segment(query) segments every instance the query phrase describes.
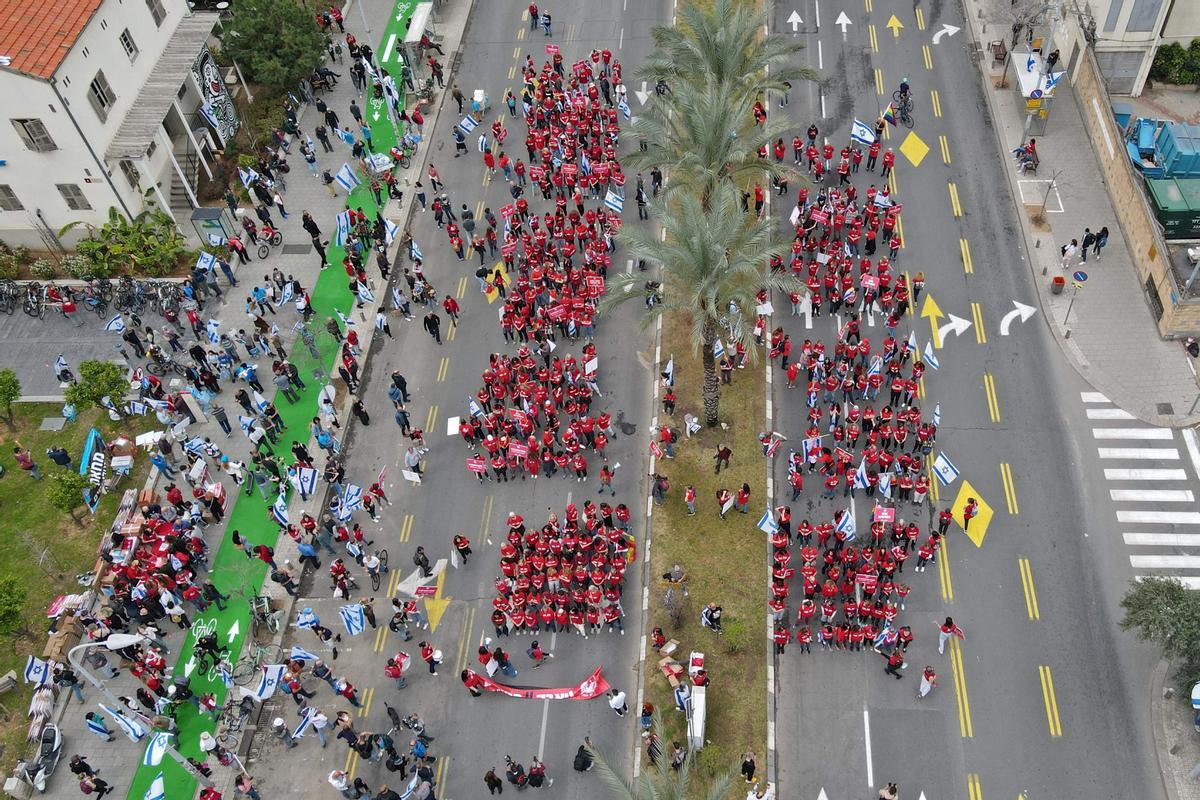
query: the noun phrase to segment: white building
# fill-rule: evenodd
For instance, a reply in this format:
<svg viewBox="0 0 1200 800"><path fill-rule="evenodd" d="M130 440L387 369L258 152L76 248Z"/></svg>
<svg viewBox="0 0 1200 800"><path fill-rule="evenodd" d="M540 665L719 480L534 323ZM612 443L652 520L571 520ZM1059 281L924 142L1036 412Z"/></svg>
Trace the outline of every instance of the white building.
<svg viewBox="0 0 1200 800"><path fill-rule="evenodd" d="M0 0L0 56L7 62L0 70L0 91L8 124L0 119L0 240L46 250L58 246L58 230L77 219L98 225L107 220L110 207L131 218L143 210L147 191L158 206L170 210L186 232L198 174L209 171L213 155L238 128L238 118L207 44L218 17L213 13L189 13L179 0L41 0L32 4L18 0ZM60 242L67 247L84 232L79 227Z"/></svg>
<svg viewBox="0 0 1200 800"><path fill-rule="evenodd" d="M1137 96L1143 91L1157 48L1176 41L1186 48L1193 38L1200 38L1200 0L1088 0L1086 7L1095 23L1095 57L1112 93Z"/></svg>

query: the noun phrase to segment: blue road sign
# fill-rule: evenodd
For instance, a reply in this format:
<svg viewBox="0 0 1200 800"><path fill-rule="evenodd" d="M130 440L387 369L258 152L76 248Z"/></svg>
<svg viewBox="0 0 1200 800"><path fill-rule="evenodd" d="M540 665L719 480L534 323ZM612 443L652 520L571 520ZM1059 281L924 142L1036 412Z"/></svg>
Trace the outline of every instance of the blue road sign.
<svg viewBox="0 0 1200 800"><path fill-rule="evenodd" d="M1076 270L1072 276L1075 281L1082 283L1087 281L1088 277L1087 273L1081 270Z"/></svg>

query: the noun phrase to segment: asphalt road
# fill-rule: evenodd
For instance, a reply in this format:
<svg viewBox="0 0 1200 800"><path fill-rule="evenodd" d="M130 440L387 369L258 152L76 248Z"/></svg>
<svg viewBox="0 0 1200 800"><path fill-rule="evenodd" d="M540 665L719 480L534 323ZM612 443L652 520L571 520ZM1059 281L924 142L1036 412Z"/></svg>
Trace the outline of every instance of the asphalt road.
<svg viewBox="0 0 1200 800"><path fill-rule="evenodd" d="M846 143L853 117L871 124L904 75L913 85L916 125L904 155L906 128L891 128L883 147L895 147L905 246L896 269L926 272L928 292L943 314L935 319L944 330L955 314L971 325L957 334L943 331L939 370L926 372L924 408L940 403L943 422L937 444L962 473L933 506L961 508L966 481L995 514L978 546L952 525L945 570L907 576L914 589L901 620L916 633L904 681L889 678L876 654L801 654L794 647L780 660L777 727L781 797L838 799L870 796L889 780L899 783L902 797L1026 797L1162 797L1151 746L1147 686L1154 655L1116 628L1118 598L1133 574L1122 530L1186 531L1152 512L1150 527L1118 526L1104 468L1179 468L1188 462L1148 454L1125 461L1098 459L1097 446L1146 448L1133 440L1094 441L1094 428L1122 415L1096 398L1057 348L1039 313L1024 323L1013 319L1005 336L1000 324L1017 302L1038 305L1018 225L1000 170L1010 167L997 151L968 43L960 33L932 37L947 24L963 28L961 8L953 3L886 4L863 1L776 3L771 28L789 35L795 9L806 62L822 71L822 85L797 87L786 110L801 134L813 120L839 149ZM774 382L781 431L797 442L802 432L803 395ZM934 624L950 614L967 632L958 654L937 655ZM830 320L782 320L794 343L818 336L830 344L836 335ZM827 518L845 502L815 500L819 489L810 487L794 518ZM1125 482L1140 511L1183 510L1141 493L1147 483ZM920 669L933 664L940 681L932 696L918 703L914 696ZM898 335L915 332L922 348L934 335L929 317L902 322ZM863 333L877 343L885 334L879 320ZM854 180L860 191L879 176L861 172ZM791 201L774 207L785 228ZM1195 471L1186 469L1180 486L1196 486ZM1160 559L1133 563L1173 567L1182 562ZM870 510L860 497L858 520Z"/></svg>
<svg viewBox="0 0 1200 800"><path fill-rule="evenodd" d="M482 636L492 633L489 621L500 539L508 511L517 511L531 524L541 524L549 508L560 514L568 501L597 496L596 477L585 484L557 479L482 485L463 466L467 451L456 433L447 436L448 419L465 413L492 351L515 351L501 340L495 305L480 294L473 275L479 260L456 261L430 213L416 213L410 229L425 255L424 271L441 294L456 294L463 309L461 326L450 337L444 322L442 347L421 330L419 312L414 322L393 321L394 340L383 339L372 355L362 394L372 417L370 426L358 427L347 443L349 476L368 477L385 467L391 505L372 529L395 567L390 588L410 575L415 547L422 544L434 559L449 557L451 536L461 531L473 542L474 554L469 564L446 572L438 598L451 600L435 630L421 632L405 646L396 634L367 632L341 649L335 669L349 675L368 701L356 724L359 730L387 730L384 702L404 711L420 711L437 740L439 797L479 797L483 790L482 775L489 766L502 773L506 753L525 765L536 754L545 761L559 797L595 797L600 790L593 774L581 777L570 769L574 752L586 735L627 771L635 737L632 715L620 721L601 698L590 702L515 700L489 695L473 701L457 678L461 665L476 666L475 652ZM608 46L630 74L648 52L650 26L667 18L670 9L658 3L626 9L622 0L588 3L586 9L554 8L554 37L528 31L523 1L477 3L453 80L467 96L480 87L491 97L492 114L506 113L501 100L526 52L541 63L546 41L560 45L568 64L597 48ZM644 531L643 464L653 341L634 325L641 304L635 301L600 319L597 329L602 397L596 405L636 425L636 436L620 435L609 447L609 461L623 464L614 481L619 501L634 507L633 533L640 539ZM520 674L513 684L553 687L576 685L599 665L609 681L635 697L639 623L638 572L630 570L626 603L626 635L540 637L557 657L535 673L527 671L529 637L514 637L504 644ZM495 211L510 200L502 178L486 182L477 151L456 160L449 128L461 118L449 96L433 140L433 158L457 214L461 202ZM297 780L322 781L330 769L349 768L375 789L388 775L380 766L348 759L342 746L333 744L318 757L316 740L303 742L306 759L287 756L288 772L271 776L267 788L284 788ZM395 369L405 374L412 397L408 409L430 446L424 483L415 487L400 478L406 440L400 436L386 392ZM406 689L399 693L381 673L385 659L402 647L416 660ZM337 628L337 600L329 598L323 571L306 589L322 621ZM443 650L445 660L436 679L427 674L415 646L421 637ZM256 741L256 757L273 761L280 747L274 740ZM509 119L514 152L523 157L523 122ZM376 598L381 622L386 619L387 595L382 586ZM614 272L627 268L627 255L620 248L614 255ZM310 633L298 631L294 641L308 648L316 644ZM331 705L327 688L320 687L316 701ZM631 207L625 215L627 225L639 225ZM565 347L578 355L583 342ZM530 208L543 211L541 197Z"/></svg>

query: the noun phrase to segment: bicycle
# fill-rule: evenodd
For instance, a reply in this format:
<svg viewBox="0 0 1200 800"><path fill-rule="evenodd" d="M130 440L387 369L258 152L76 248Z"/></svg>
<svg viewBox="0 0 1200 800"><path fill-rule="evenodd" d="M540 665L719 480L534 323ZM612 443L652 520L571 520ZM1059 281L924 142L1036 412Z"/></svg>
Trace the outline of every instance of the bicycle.
<svg viewBox="0 0 1200 800"><path fill-rule="evenodd" d="M911 92L903 93L897 89L893 94L894 111L898 120L910 129L914 127L915 122L912 116L912 112L914 107Z"/></svg>
<svg viewBox="0 0 1200 800"><path fill-rule="evenodd" d="M188 377L188 369L173 358L168 353L161 352L152 354L146 365L146 369L152 374L158 376L173 374L182 377Z"/></svg>
<svg viewBox="0 0 1200 800"><path fill-rule="evenodd" d="M379 562L379 566L374 570L368 569L369 578L374 591L378 591L381 583L381 575L388 572L388 550L385 548L376 552L375 555Z"/></svg>
<svg viewBox="0 0 1200 800"><path fill-rule="evenodd" d="M282 653L282 648L276 645L261 645L256 642L249 642L247 655L242 657L232 671L232 678L237 685L248 685L258 679L262 666L281 663Z"/></svg>
<svg viewBox="0 0 1200 800"><path fill-rule="evenodd" d="M10 315L14 312L17 306L20 295L20 290L15 281L8 279L4 279L0 284L0 312Z"/></svg>
<svg viewBox="0 0 1200 800"><path fill-rule="evenodd" d="M45 310L44 297L41 285L37 282L31 282L25 286L25 296L22 305L22 309L27 315L41 319L45 317Z"/></svg>
<svg viewBox="0 0 1200 800"><path fill-rule="evenodd" d="M272 610L270 598L263 596L254 596L251 601L253 636L257 637L260 625L264 625L271 634L276 633L281 629L283 610Z"/></svg>
<svg viewBox="0 0 1200 800"><path fill-rule="evenodd" d="M271 251L271 246L280 247L283 242L283 238L280 232L269 225L264 224L259 232L259 242L257 252L260 259L266 259Z"/></svg>

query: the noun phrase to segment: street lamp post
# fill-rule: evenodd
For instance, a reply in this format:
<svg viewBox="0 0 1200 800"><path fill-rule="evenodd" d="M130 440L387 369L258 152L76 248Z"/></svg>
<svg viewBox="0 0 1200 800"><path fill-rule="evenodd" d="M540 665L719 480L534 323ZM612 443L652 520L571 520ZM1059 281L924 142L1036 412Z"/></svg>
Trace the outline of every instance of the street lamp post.
<svg viewBox="0 0 1200 800"><path fill-rule="evenodd" d="M123 704L100 679L84 666L81 654L89 648L101 645L113 652L147 640L143 636L131 634L112 634L101 642L88 642L77 645L68 652L68 660L77 672L83 675L91 685L97 688L114 707L121 708ZM172 745L168 745L166 751L177 763L206 787L212 786L211 781L193 767L183 755Z"/></svg>

